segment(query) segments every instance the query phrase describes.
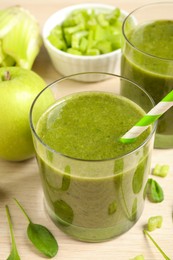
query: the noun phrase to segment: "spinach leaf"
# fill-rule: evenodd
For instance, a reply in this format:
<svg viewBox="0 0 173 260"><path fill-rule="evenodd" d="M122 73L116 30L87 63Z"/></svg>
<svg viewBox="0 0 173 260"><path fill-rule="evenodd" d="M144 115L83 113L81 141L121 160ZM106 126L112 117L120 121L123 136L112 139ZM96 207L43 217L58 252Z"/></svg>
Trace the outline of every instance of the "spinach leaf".
<svg viewBox="0 0 173 260"><path fill-rule="evenodd" d="M9 260L20 260L20 257L18 253L15 240L14 236L12 223L10 213L9 208L6 204L6 213L7 217L10 230L11 238L12 242L12 246L10 254L8 258L6 259Z"/></svg>
<svg viewBox="0 0 173 260"><path fill-rule="evenodd" d="M41 225L33 223L24 209L18 201L16 198L15 200L17 204L24 214L29 222L28 228L27 229L27 233L28 237L34 246L42 253L46 256L50 258L54 257L57 254L58 250L58 244L56 240L50 231L45 227Z"/></svg>

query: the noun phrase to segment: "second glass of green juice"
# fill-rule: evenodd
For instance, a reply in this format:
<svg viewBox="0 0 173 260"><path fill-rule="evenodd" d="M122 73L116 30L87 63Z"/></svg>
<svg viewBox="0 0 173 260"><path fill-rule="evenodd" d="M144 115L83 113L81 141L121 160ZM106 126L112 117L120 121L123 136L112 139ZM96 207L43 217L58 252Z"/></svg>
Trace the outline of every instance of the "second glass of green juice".
<svg viewBox="0 0 173 260"><path fill-rule="evenodd" d="M60 229L74 238L82 241L97 242L107 240L119 235L130 229L136 222L142 213L144 205L145 196L144 192L150 167L155 128L153 124L132 144L122 144L119 139L126 132L147 112L153 107L154 102L148 94L134 83L119 76L111 74L104 74L108 80L88 83L75 81L76 77L89 77L91 73L83 73L79 75L72 75L58 80L43 90L36 98L31 108L30 117L30 122L45 199L45 207L51 218ZM134 95L129 98L126 94L129 88L133 90ZM103 76L104 73L92 73L92 77ZM141 92L143 96L142 103L140 97Z"/></svg>
<svg viewBox="0 0 173 260"><path fill-rule="evenodd" d="M123 41L121 67L121 75L135 82L145 89L152 97L156 104L173 89L173 15L172 17L173 9L173 2L162 2L145 5L135 10L126 17L123 26ZM173 148L173 108L170 108L158 121L158 125L156 133L155 146L157 148Z"/></svg>

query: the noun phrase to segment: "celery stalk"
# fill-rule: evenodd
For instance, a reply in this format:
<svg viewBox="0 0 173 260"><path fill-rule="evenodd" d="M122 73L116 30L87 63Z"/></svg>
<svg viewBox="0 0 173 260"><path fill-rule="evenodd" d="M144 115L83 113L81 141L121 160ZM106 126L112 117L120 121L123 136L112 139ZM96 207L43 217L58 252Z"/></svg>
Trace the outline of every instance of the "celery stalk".
<svg viewBox="0 0 173 260"><path fill-rule="evenodd" d="M4 53L2 46L2 42L0 39L0 67L4 67L13 66L15 65L15 60L10 56Z"/></svg>
<svg viewBox="0 0 173 260"><path fill-rule="evenodd" d="M0 10L0 38L2 39L15 25L18 21L20 14L18 11L18 7L16 6L15 6L12 8L10 7L6 9L2 10Z"/></svg>
<svg viewBox="0 0 173 260"><path fill-rule="evenodd" d="M15 14L15 19L15 23L13 27L11 27L11 19L5 21L10 25L6 27L6 33L4 36L4 31L1 26L3 26L3 21L0 25L0 32L2 28L1 34L3 34L2 42L2 46L3 52L16 62L16 66L19 66L27 69L31 69L34 61L40 49L42 42L38 24L34 17L26 10L18 6L15 7L11 7L11 13ZM1 21L6 11L6 17L9 12L9 9L4 9L6 10L0 12L0 21ZM10 18L10 14L8 17Z"/></svg>
<svg viewBox="0 0 173 260"><path fill-rule="evenodd" d="M0 39L0 66L3 61L5 57L5 55L2 48L2 41Z"/></svg>

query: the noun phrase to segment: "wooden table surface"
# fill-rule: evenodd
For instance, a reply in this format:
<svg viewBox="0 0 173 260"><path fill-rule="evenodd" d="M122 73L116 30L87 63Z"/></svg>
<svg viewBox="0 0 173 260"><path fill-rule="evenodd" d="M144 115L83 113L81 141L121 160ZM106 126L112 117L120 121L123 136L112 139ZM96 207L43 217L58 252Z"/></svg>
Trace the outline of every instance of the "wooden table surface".
<svg viewBox="0 0 173 260"><path fill-rule="evenodd" d="M26 260L35 259L33 260L46 259L34 249L26 235L27 221L17 207L13 199L15 197L20 201L34 222L42 224L48 227L55 236L59 244L59 251L57 255L54 259L65 260L93 260L97 259L102 260L128 260L140 254L144 255L146 260L161 260L163 258L154 246L143 234L143 228L150 216L159 215L163 215L163 226L152 233L153 236L170 258L173 259L173 223L172 219L173 213L173 148L166 150L153 150L152 167L157 163L170 165L170 170L167 178L155 178L161 185L165 193L165 198L163 202L158 204L154 204L146 201L144 210L140 219L133 228L126 233L110 241L101 243L87 243L76 241L69 237L58 229L50 220L43 207L43 194L35 158L24 162L17 163L0 161L0 260L7 259L10 252L11 243L5 210L5 204L9 205L12 217L17 246L21 259ZM41 29L48 16L57 10L72 4L78 4L84 2L80 0L40 0L0 0L0 9L12 5L19 4L31 11L34 16L38 19ZM43 46L36 60L33 69L35 71L49 83L60 77L61 77L54 69L45 50ZM151 2L147 0L119 0L115 1L111 0L102 0L94 2L106 3L118 6L129 12L142 5Z"/></svg>

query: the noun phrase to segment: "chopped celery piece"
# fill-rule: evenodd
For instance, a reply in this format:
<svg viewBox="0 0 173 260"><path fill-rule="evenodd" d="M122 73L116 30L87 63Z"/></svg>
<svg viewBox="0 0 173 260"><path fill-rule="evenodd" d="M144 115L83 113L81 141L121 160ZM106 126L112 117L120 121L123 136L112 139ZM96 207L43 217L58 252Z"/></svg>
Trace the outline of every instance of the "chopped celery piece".
<svg viewBox="0 0 173 260"><path fill-rule="evenodd" d="M91 49L95 44L96 42L94 38L94 30L90 30L88 36L88 44L87 49Z"/></svg>
<svg viewBox="0 0 173 260"><path fill-rule="evenodd" d="M103 27L108 27L109 25L109 23L106 19L105 15L103 13L99 13L101 14L98 14L97 19L99 24Z"/></svg>
<svg viewBox="0 0 173 260"><path fill-rule="evenodd" d="M66 43L64 40L65 39L61 39L59 38L54 34L50 34L48 38L50 42L50 44L51 42L53 46L60 50L66 51L67 48Z"/></svg>
<svg viewBox="0 0 173 260"><path fill-rule="evenodd" d="M169 171L169 165L164 165L156 164L156 165L153 170L152 173L153 175L161 177L166 177Z"/></svg>
<svg viewBox="0 0 173 260"><path fill-rule="evenodd" d="M109 23L112 24L116 23L120 17L121 15L120 9L119 8L115 8L117 9L114 9L114 11L106 15L107 20L109 20Z"/></svg>
<svg viewBox="0 0 173 260"><path fill-rule="evenodd" d="M148 231L153 231L157 228L161 228L163 220L162 216L152 216L154 217L150 217L148 220L148 225L147 228L148 226Z"/></svg>
<svg viewBox="0 0 173 260"><path fill-rule="evenodd" d="M69 54L79 55L83 55L82 54L81 52L77 50L72 48L68 48L67 51Z"/></svg>
<svg viewBox="0 0 173 260"><path fill-rule="evenodd" d="M82 9L83 10L78 11L80 10L76 10L72 12L70 16L69 16L63 21L62 26L63 27L69 27L74 26L80 23L85 23L87 21L88 17L87 11Z"/></svg>
<svg viewBox="0 0 173 260"><path fill-rule="evenodd" d="M80 49L80 42L81 38L87 36L88 34L88 32L86 31L81 31L74 33L72 36L72 44L71 42L72 48Z"/></svg>
<svg viewBox="0 0 173 260"><path fill-rule="evenodd" d="M81 55L96 55L105 54L113 51L121 47L121 31L122 27L123 17L119 8L109 11L100 11L92 9L89 10L85 9L76 10L71 13L62 23L51 30L50 34L47 39L57 48L61 50L72 54ZM63 31L59 34L55 32L57 27ZM67 47L67 48L62 47L62 41L64 41ZM58 38L56 41L56 37Z"/></svg>
<svg viewBox="0 0 173 260"><path fill-rule="evenodd" d="M81 53L85 53L86 49L87 49L88 41L85 37L82 37L80 42L79 49L81 52Z"/></svg>
<svg viewBox="0 0 173 260"><path fill-rule="evenodd" d="M0 11L0 36L2 43L2 49L5 55L7 55L1 65L1 66L14 65L22 67L22 68L31 69L34 61L38 53L39 53L42 42L39 27L37 22L33 16L29 12L23 8L19 6L13 6L11 7Z"/></svg>
<svg viewBox="0 0 173 260"><path fill-rule="evenodd" d="M94 31L94 39L97 41L95 42L104 41L110 37L109 34L108 28L105 32L105 30L102 26L98 25L97 25Z"/></svg>
<svg viewBox="0 0 173 260"><path fill-rule="evenodd" d="M72 35L72 34L80 31L81 30L85 29L85 27L83 23L81 23L75 26L69 27L64 28L64 33L67 33Z"/></svg>
<svg viewBox="0 0 173 260"><path fill-rule="evenodd" d="M53 46L61 50L66 51L67 47L66 43L63 37L63 34L61 26L56 26L51 32L49 36L48 35L48 39L52 45L55 45Z"/></svg>
<svg viewBox="0 0 173 260"><path fill-rule="evenodd" d="M102 41L97 44L97 48L99 49L100 53L104 54L105 53L111 52L112 51L112 47L111 42L107 41Z"/></svg>
<svg viewBox="0 0 173 260"><path fill-rule="evenodd" d="M88 49L86 53L86 55L93 56L101 54L99 53L101 52L97 49Z"/></svg>

